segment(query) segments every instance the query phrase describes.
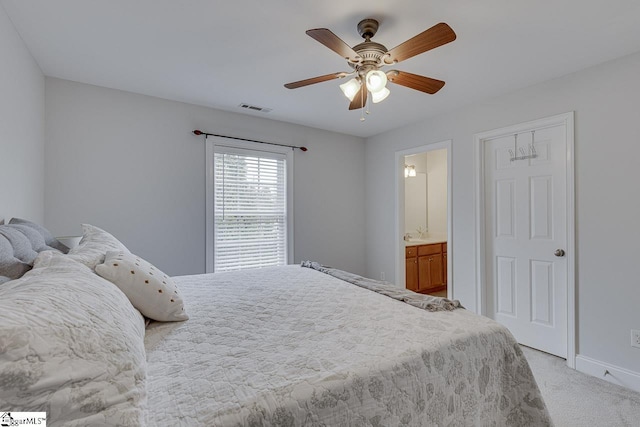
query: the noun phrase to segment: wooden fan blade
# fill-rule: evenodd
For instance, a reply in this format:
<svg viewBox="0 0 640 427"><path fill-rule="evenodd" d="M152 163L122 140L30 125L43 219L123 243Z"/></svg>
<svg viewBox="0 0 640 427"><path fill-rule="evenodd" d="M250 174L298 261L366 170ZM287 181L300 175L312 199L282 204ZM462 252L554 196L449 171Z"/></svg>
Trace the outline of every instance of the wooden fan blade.
<svg viewBox="0 0 640 427"><path fill-rule="evenodd" d="M389 53L390 57L388 61L395 62L399 62L407 59L453 41L456 39L456 33L445 23L439 23L390 50Z"/></svg>
<svg viewBox="0 0 640 427"><path fill-rule="evenodd" d="M359 62L359 55L348 45L331 31L325 28L320 28L318 29L313 29L306 31L306 34L335 52L344 58L351 62Z"/></svg>
<svg viewBox="0 0 640 427"><path fill-rule="evenodd" d="M434 94L440 90L445 85L444 81L439 80L406 72L393 70L387 73L388 80L393 83L430 94Z"/></svg>
<svg viewBox="0 0 640 427"><path fill-rule="evenodd" d="M349 73L343 72L339 72L316 77L294 82L288 83L283 86L289 89L293 89L309 85L331 80L345 77Z"/></svg>
<svg viewBox="0 0 640 427"><path fill-rule="evenodd" d="M363 81L360 90L356 94L351 102L349 106L349 110L359 109L364 107L366 104L368 93L367 89L366 82Z"/></svg>

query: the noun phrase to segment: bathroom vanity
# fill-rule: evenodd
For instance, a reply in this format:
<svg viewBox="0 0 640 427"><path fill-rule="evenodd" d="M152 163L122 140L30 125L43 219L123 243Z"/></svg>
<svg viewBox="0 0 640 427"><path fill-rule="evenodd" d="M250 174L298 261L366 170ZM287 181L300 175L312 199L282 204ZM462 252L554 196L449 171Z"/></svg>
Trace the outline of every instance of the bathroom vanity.
<svg viewBox="0 0 640 427"><path fill-rule="evenodd" d="M441 240L432 241L430 239L422 241L412 241L406 242L405 252L406 266L406 288L420 293L429 293L447 290L447 244L446 240Z"/></svg>

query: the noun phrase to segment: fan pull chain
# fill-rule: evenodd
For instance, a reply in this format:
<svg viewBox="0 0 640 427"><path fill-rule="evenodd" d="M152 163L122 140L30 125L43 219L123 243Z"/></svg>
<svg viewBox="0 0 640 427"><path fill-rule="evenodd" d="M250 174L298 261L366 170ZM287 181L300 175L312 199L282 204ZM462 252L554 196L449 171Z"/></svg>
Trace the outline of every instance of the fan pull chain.
<svg viewBox="0 0 640 427"><path fill-rule="evenodd" d="M366 91L361 90L360 92L361 94L361 101L362 105L361 112L361 116L360 120L361 122L365 121L364 112L365 108L364 101L364 96L366 92Z"/></svg>

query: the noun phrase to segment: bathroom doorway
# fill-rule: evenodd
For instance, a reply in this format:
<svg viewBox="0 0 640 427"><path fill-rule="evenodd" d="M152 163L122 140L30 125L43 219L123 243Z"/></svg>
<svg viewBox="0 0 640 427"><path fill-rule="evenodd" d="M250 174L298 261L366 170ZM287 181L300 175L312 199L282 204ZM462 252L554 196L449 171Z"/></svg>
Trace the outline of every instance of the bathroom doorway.
<svg viewBox="0 0 640 427"><path fill-rule="evenodd" d="M396 216L397 254L396 267L396 281L399 285L420 293L453 298L451 227L451 141L438 143L397 152L396 189L397 197Z"/></svg>

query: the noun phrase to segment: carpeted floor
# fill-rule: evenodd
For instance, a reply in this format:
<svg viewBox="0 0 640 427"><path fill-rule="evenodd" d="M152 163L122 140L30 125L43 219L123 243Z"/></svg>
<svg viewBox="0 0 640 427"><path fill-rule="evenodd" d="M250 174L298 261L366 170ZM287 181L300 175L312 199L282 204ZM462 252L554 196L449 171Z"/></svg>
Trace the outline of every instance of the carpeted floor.
<svg viewBox="0 0 640 427"><path fill-rule="evenodd" d="M640 426L640 393L613 384L568 368L565 360L539 351L522 346L556 427L635 427Z"/></svg>

